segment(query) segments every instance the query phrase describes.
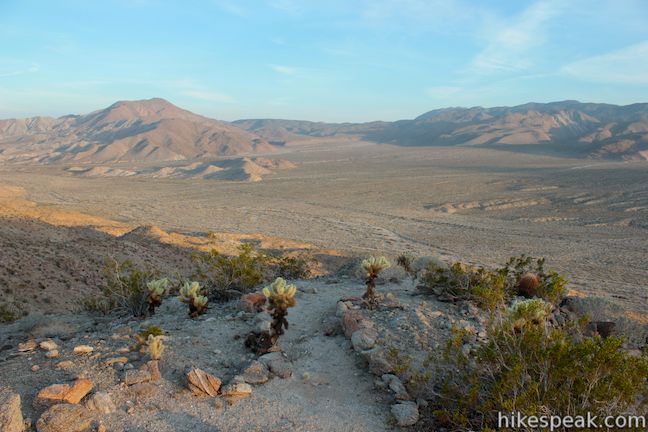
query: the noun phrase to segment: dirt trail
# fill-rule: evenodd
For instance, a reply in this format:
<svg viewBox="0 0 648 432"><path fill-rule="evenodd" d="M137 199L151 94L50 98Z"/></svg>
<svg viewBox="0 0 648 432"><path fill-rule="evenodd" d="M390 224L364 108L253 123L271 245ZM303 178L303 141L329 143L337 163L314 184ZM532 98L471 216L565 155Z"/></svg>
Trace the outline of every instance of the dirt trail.
<svg viewBox="0 0 648 432"><path fill-rule="evenodd" d="M244 348L242 337L255 327L255 315L241 315L237 302L213 305L207 314L193 321L187 317L186 307L174 298L167 299L155 315L144 321L136 321L126 317L93 317L83 314L47 316L38 321L37 317L29 317L6 327L0 337L1 344L15 345L27 339L30 329L66 329L67 336L53 337L60 347L61 356L53 361L46 358L44 351L38 350L28 354L17 354L15 348L2 353L5 360L0 363L0 385L8 385L22 395L24 415L37 419L42 412L32 407L32 400L38 390L54 383L64 383L82 375L94 380L96 391L107 391L116 403L118 412L98 417L111 432L157 432L190 431L196 432L301 431L377 432L391 430L391 421L389 395L375 388L372 375L361 366L360 360L343 336L324 336L323 320L334 314L336 302L340 297L362 294L363 284L343 279L328 285L322 277L314 280L297 282L300 292L297 305L289 311L290 327L279 343L291 363L293 375L286 379L275 377L263 385L255 385L251 397L218 408L216 399L193 397L185 387L183 370L187 366L196 366L223 379L226 384L256 357ZM116 356L117 349L133 341L115 339L114 335L130 331L137 332L150 325L160 325L168 334L167 348L160 363L163 379L143 394L120 384L124 372L102 364L106 359ZM81 343L96 346L97 358L74 356L71 348ZM55 364L63 360L71 360L76 366L68 371L56 370ZM131 362L136 368L146 359L134 355ZM31 372L33 364L41 367L38 372Z"/></svg>

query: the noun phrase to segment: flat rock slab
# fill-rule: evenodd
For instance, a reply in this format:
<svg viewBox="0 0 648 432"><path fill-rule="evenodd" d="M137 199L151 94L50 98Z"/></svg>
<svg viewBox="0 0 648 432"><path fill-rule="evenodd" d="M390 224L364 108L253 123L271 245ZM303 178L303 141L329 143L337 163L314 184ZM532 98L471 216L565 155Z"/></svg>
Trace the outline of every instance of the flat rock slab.
<svg viewBox="0 0 648 432"><path fill-rule="evenodd" d="M63 404L56 404L47 410L39 419L36 424L37 432L83 432L89 429L93 422L92 414L85 408L79 405Z"/></svg>
<svg viewBox="0 0 648 432"><path fill-rule="evenodd" d="M24 432L24 424L21 409L21 397L7 388L0 388L0 431L5 432Z"/></svg>

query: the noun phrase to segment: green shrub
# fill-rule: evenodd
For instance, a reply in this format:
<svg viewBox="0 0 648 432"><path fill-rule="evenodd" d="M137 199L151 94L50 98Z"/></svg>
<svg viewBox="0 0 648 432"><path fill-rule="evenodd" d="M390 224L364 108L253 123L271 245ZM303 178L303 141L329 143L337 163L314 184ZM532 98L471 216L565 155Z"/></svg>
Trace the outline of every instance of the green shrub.
<svg viewBox="0 0 648 432"><path fill-rule="evenodd" d="M2 303L4 304L0 304L0 323L10 323L18 319L18 315L16 311L11 307L9 305Z"/></svg>
<svg viewBox="0 0 648 432"><path fill-rule="evenodd" d="M419 282L419 288L436 295L441 300L449 301L474 300L483 308L491 310L503 305L516 295L518 285L523 276L529 273L534 274L538 278L537 296L553 304L558 304L565 294L566 279L553 270L544 270L545 259L536 259L523 255L519 257L514 257L509 260L504 267L493 270L457 262L449 266L443 266L435 262L430 262L426 268Z"/></svg>
<svg viewBox="0 0 648 432"><path fill-rule="evenodd" d="M448 342L439 396L433 411L437 425L456 430L484 430L497 427L498 412L506 413L519 412L523 415L574 416L591 414L599 416L616 415L638 412L646 404L648 371L648 354L636 358L622 349L623 340L614 336L606 339L582 337L582 323L570 322L560 328L548 325L547 317L552 305L539 299L532 299L515 304L494 317L489 329L489 340L468 355L462 349L464 335L459 332Z"/></svg>
<svg viewBox="0 0 648 432"><path fill-rule="evenodd" d="M270 260L268 256L260 252L251 244L242 244L239 248L240 252L238 256L225 256L214 250L207 253L193 254L196 267L194 278L201 281L207 289L209 297L217 299L227 299L234 294L238 295L251 292L266 279L271 272L270 265Z"/></svg>
<svg viewBox="0 0 648 432"><path fill-rule="evenodd" d="M151 272L138 269L131 261L125 261L120 263L113 259L108 259L103 270L106 281L106 286L102 289L103 299L99 299L93 304L92 300L86 301L86 307L91 308L95 306L111 310L119 310L126 311L137 317L146 317L149 312L149 302L148 302L149 290L147 284L154 279L155 275Z"/></svg>
<svg viewBox="0 0 648 432"><path fill-rule="evenodd" d="M432 261L427 267L419 283L419 288L436 295L442 300L453 301L473 299L486 308L493 309L505 300L511 297L504 275L497 271L493 271L468 265L463 263L457 262L448 267L443 267Z"/></svg>
<svg viewBox="0 0 648 432"><path fill-rule="evenodd" d="M511 289L515 289L523 276L528 273L534 274L538 278L539 284L537 291L537 296L555 304L559 303L566 293L566 279L554 271L545 269L545 258L535 258L524 255L518 257L511 257L504 267L500 268L498 271L506 276L507 284Z"/></svg>
<svg viewBox="0 0 648 432"><path fill-rule="evenodd" d="M272 272L275 277L281 277L287 279L305 279L311 276L311 267L317 262L312 258L310 258L303 255L293 256L284 255L282 256L275 256L270 258L270 264L272 268Z"/></svg>
<svg viewBox="0 0 648 432"><path fill-rule="evenodd" d="M415 267L416 256L411 252L407 251L400 254L396 259L396 264L401 267L402 267L405 272L410 275L413 280L416 279L418 273Z"/></svg>

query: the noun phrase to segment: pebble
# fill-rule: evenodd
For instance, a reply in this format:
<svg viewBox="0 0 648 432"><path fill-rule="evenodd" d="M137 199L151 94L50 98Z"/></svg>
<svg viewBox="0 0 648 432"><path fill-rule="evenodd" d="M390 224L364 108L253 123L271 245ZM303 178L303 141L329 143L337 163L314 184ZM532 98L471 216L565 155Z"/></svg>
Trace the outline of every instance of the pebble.
<svg viewBox="0 0 648 432"><path fill-rule="evenodd" d="M94 348L88 345L81 345L74 347L73 352L80 355L82 354L86 354L90 353L94 351Z"/></svg>

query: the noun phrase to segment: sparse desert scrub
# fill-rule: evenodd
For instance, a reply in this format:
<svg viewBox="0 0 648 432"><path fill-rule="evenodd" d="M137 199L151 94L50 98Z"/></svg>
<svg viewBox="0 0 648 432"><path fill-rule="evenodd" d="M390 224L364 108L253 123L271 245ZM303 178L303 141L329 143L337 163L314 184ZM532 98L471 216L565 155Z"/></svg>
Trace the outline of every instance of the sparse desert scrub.
<svg viewBox="0 0 648 432"><path fill-rule="evenodd" d="M102 290L102 295L98 297L89 297L81 301L82 306L85 310L99 312L106 314L114 310L126 311L137 317L146 317L149 312L149 292L148 283L154 279L155 275L152 271L138 269L131 261L119 262L111 258L106 261L103 271L106 283Z"/></svg>
<svg viewBox="0 0 648 432"><path fill-rule="evenodd" d="M196 267L194 278L204 283L210 298L218 300L236 297L252 291L263 282L271 271L269 257L256 249L253 245L248 243L239 247L240 252L238 256L225 256L215 250L205 253L194 254L194 260Z"/></svg>
<svg viewBox="0 0 648 432"><path fill-rule="evenodd" d="M498 270L501 273L506 275L508 285L516 290L517 294L530 298L533 297L540 297L554 304L558 304L565 295L566 279L555 271L545 269L545 258L535 258L524 255L517 257L511 257L504 267Z"/></svg>
<svg viewBox="0 0 648 432"><path fill-rule="evenodd" d="M442 266L431 260L420 279L418 287L423 290L433 294L443 301L454 301L474 299L480 304L487 308L494 308L510 296L505 283L505 276L497 272L457 262L449 266Z"/></svg>
<svg viewBox="0 0 648 432"><path fill-rule="evenodd" d="M0 306L0 323L9 323L15 321L19 316L15 309L7 304L3 303Z"/></svg>
<svg viewBox="0 0 648 432"><path fill-rule="evenodd" d="M416 257L411 251L407 251L400 254L396 259L396 264L399 266L414 280L418 277L418 270L415 265L416 261Z"/></svg>
<svg viewBox="0 0 648 432"><path fill-rule="evenodd" d="M316 264L316 260L305 255L301 254L296 256L290 255L270 256L270 263L274 276L289 279L305 279L311 276L311 268Z"/></svg>
<svg viewBox="0 0 648 432"><path fill-rule="evenodd" d="M375 290L376 284L376 280L382 271L390 267L390 263L384 256L378 257L371 256L363 261L361 265L365 273L367 289L363 297L366 301L369 308L373 308L377 306L378 300Z"/></svg>
<svg viewBox="0 0 648 432"><path fill-rule="evenodd" d="M472 299L485 309L491 310L504 305L517 295L529 298L536 297L541 298L555 305L559 303L565 295L566 279L553 270L545 270L544 265L544 258L536 259L522 255L523 256L510 258L503 268L489 269L456 262L449 266L441 265L433 261L429 263L419 281L419 288L435 295L441 300L450 301L455 301Z"/></svg>
<svg viewBox="0 0 648 432"><path fill-rule="evenodd" d="M525 415L546 415L571 416L591 414L601 416L642 412L647 400L648 356L634 357L622 349L622 338L584 337L582 332L585 321L577 322L571 321L562 326L551 326L547 318L553 305L539 298L518 302L494 315L488 328L488 340L469 352L462 350L465 334L459 330L449 341L439 373L442 377L433 413L437 426L459 431L468 430L494 430L497 426L497 413L519 412Z"/></svg>
<svg viewBox="0 0 648 432"><path fill-rule="evenodd" d="M189 306L189 316L193 318L205 313L207 311L208 299L199 283L194 281L195 282L186 282L180 290L179 296L179 300Z"/></svg>

